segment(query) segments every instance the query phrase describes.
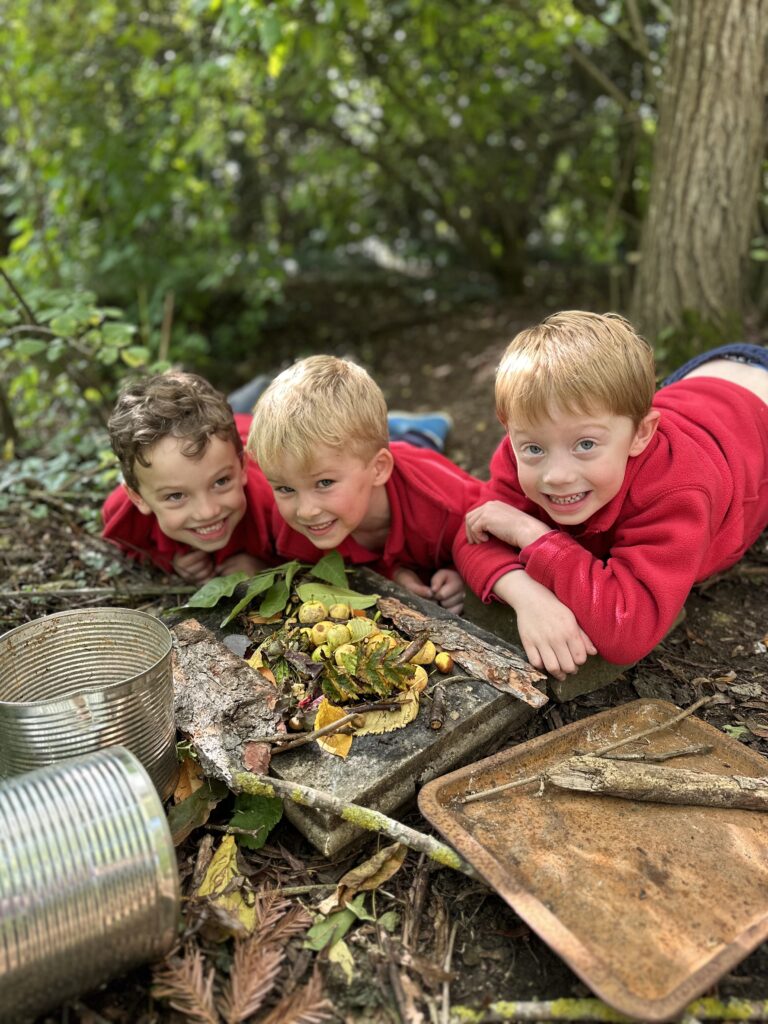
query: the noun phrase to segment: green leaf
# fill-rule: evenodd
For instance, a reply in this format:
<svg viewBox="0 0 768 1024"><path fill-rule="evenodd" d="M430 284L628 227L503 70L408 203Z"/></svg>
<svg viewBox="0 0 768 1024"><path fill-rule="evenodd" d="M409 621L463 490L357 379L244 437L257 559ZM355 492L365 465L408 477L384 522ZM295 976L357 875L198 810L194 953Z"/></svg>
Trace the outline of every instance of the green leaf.
<svg viewBox="0 0 768 1024"><path fill-rule="evenodd" d="M310 570L310 575L320 580L322 580L336 587L345 588L347 583L346 573L342 556L338 551L331 551L317 562Z"/></svg>
<svg viewBox="0 0 768 1024"><path fill-rule="evenodd" d="M120 351L120 358L126 365L132 368L137 368L147 363L150 357L150 353L147 348L139 346L131 346Z"/></svg>
<svg viewBox="0 0 768 1024"><path fill-rule="evenodd" d="M69 314L63 314L52 319L49 325L51 330L56 334L63 337L68 337L75 333L78 326L78 322L77 318Z"/></svg>
<svg viewBox="0 0 768 1024"><path fill-rule="evenodd" d="M227 616L222 620L221 627L225 626L237 616L242 610L248 606L255 596L269 589L274 582L275 576L275 570L268 570L253 577L247 588L245 595L233 608Z"/></svg>
<svg viewBox="0 0 768 1024"><path fill-rule="evenodd" d="M45 350L47 346L45 342L37 339L21 339L14 344L14 350L17 355L25 357L30 357L39 354Z"/></svg>
<svg viewBox="0 0 768 1024"><path fill-rule="evenodd" d="M764 248L755 248L750 251L750 257L753 261L760 262L764 262L768 261L768 249Z"/></svg>
<svg viewBox="0 0 768 1024"><path fill-rule="evenodd" d="M380 595L363 595L349 589L312 582L308 582L296 586L296 592L303 602L317 600L321 601L328 606L338 603L347 603L354 609L365 609L374 606Z"/></svg>
<svg viewBox="0 0 768 1024"><path fill-rule="evenodd" d="M357 919L357 915L349 908L336 912L317 922L308 930L306 939L304 943L304 948L319 951L340 940L349 930Z"/></svg>
<svg viewBox="0 0 768 1024"><path fill-rule="evenodd" d="M290 589L285 579L281 579L272 584L265 596L259 608L259 612L262 616L269 617L284 609L290 597Z"/></svg>
<svg viewBox="0 0 768 1024"><path fill-rule="evenodd" d="M230 826L258 832L257 836L236 835L236 839L239 845L253 850L260 849L266 841L270 832L281 819L283 812L283 803L280 798L260 796L245 794L238 794L235 801L235 812L229 822Z"/></svg>
<svg viewBox="0 0 768 1024"><path fill-rule="evenodd" d="M361 893L347 904L347 909L351 910L359 920L370 921L374 921L377 919L364 908L365 893Z"/></svg>
<svg viewBox="0 0 768 1024"><path fill-rule="evenodd" d="M222 577L215 577L210 580L191 596L183 607L202 608L209 608L214 606L224 597L230 597L239 583L248 578L248 573L241 571Z"/></svg>

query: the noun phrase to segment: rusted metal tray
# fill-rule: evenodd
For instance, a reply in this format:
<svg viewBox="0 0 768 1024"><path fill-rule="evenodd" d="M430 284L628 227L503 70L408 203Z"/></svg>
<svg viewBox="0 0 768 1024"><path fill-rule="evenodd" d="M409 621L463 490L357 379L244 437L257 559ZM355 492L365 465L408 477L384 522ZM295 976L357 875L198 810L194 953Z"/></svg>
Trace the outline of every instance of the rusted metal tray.
<svg viewBox="0 0 768 1024"><path fill-rule="evenodd" d="M528 785L479 802L461 803L466 795L539 773L577 752L588 752L672 718L679 709L661 700L639 700L571 725L441 777L424 786L418 798L421 812L522 918L596 994L621 1013L649 1022L669 1021L768 937L768 814L761 812L645 803ZM712 745L711 753L681 757L666 763L729 775L768 776L768 760L692 716L665 730L622 747L622 752L661 752L701 743Z"/></svg>

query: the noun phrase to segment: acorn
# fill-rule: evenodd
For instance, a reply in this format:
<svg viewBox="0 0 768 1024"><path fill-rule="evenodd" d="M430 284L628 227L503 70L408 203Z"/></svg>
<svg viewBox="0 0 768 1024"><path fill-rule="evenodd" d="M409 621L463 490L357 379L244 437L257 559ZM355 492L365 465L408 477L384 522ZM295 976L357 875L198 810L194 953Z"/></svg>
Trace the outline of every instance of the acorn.
<svg viewBox="0 0 768 1024"><path fill-rule="evenodd" d="M448 674L454 669L454 661L450 654L446 652L440 652L435 657L434 661L436 667L441 674Z"/></svg>
<svg viewBox="0 0 768 1024"><path fill-rule="evenodd" d="M435 661L436 653L436 648L434 644L431 640L427 640L419 651L414 657L410 659L410 663L417 665L427 665Z"/></svg>
<svg viewBox="0 0 768 1024"><path fill-rule="evenodd" d="M329 615L325 605L320 601L308 601L301 604L298 610L298 619L302 624L309 625L313 625L322 621Z"/></svg>
<svg viewBox="0 0 768 1024"><path fill-rule="evenodd" d="M366 650L372 651L386 645L388 650L397 645L397 640L389 634L381 632L371 634L365 641Z"/></svg>
<svg viewBox="0 0 768 1024"><path fill-rule="evenodd" d="M351 618L351 609L349 605L345 603L338 603L331 606L328 611L328 617L332 620L338 622L345 622Z"/></svg>

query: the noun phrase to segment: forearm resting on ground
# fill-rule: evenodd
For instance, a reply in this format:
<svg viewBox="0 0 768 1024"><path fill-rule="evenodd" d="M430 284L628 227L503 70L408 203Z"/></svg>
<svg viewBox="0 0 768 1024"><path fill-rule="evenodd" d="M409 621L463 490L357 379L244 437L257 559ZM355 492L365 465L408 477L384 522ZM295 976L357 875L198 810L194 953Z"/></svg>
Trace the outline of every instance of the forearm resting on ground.
<svg viewBox="0 0 768 1024"><path fill-rule="evenodd" d="M493 586L493 593L512 608L516 614L518 632L528 660L535 668L542 669L561 681L566 675L575 673L588 657L597 653L595 646L579 625L572 611L566 606L548 589L529 577L522 569L502 575Z"/></svg>

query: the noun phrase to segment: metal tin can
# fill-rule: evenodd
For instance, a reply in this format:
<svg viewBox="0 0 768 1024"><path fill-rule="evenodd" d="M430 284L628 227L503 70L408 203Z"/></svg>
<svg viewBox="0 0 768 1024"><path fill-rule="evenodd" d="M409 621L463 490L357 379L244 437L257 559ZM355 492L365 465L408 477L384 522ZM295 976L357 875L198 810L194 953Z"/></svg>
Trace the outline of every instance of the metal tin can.
<svg viewBox="0 0 768 1024"><path fill-rule="evenodd" d="M178 775L175 747L170 631L157 617L132 609L97 607L62 612L36 619L0 636L0 779L113 745L124 745L136 755L147 770L162 798L172 791Z"/></svg>
<svg viewBox="0 0 768 1024"><path fill-rule="evenodd" d="M172 946L179 922L180 900L178 870L169 827L157 792L141 763L126 748L114 747L35 770L0 783L0 1011L3 1021L28 1019L149 960L161 958Z"/></svg>

